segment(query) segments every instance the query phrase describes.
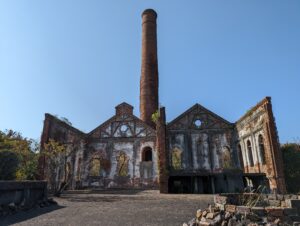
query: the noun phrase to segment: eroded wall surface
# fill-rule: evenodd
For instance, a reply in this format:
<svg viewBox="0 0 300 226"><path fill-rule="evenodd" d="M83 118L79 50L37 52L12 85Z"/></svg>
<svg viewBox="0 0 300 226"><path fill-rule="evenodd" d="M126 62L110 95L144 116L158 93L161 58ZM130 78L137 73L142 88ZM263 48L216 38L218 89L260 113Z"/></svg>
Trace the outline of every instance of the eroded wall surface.
<svg viewBox="0 0 300 226"><path fill-rule="evenodd" d="M174 173L178 174L181 172L194 171L214 173L218 173L235 168L239 168L238 161L236 157L236 148L234 144L234 125L230 123L218 116L199 105L196 105L170 123L169 123L167 127L169 160L170 170Z"/></svg>
<svg viewBox="0 0 300 226"><path fill-rule="evenodd" d="M116 115L86 135L56 118L48 114L45 119L42 139L45 144L50 138L66 145L68 154L65 160L67 164L63 164L57 170L57 180L63 180L66 178L70 180L69 188L73 189L78 188L90 187L97 188L124 188L128 187L147 188L157 188L158 182L157 152L155 146L156 141L155 130L136 117L132 113L133 107L125 103L116 106Z"/></svg>
<svg viewBox="0 0 300 226"><path fill-rule="evenodd" d="M245 114L236 124L238 139L239 149L242 159L245 173L251 176L258 173L262 173L266 174L271 189L276 190L282 193L286 192L283 171L283 164L282 155L280 149L276 125L272 110L271 100L268 96Z"/></svg>

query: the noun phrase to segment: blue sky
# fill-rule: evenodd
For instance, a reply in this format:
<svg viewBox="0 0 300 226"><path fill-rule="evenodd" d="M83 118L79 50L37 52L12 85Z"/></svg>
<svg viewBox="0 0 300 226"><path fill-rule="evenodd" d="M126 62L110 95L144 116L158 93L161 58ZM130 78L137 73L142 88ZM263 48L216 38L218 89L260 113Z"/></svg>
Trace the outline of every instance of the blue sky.
<svg viewBox="0 0 300 226"><path fill-rule="evenodd" d="M46 112L68 118L75 127L85 132L89 132L114 114L115 106L124 101L133 105L135 114L139 116L139 83L141 59L141 12L147 8L154 8L158 14L158 46L160 103L166 107L168 122L195 104L199 103L229 121L235 122L250 108L266 96L271 96L281 143L300 138L300 109L299 105L300 95L299 89L300 79L300 1L295 0L279 1L274 0L232 1L189 0L155 1L125 0L105 1L96 0L82 1L72 0L32 1L0 0L0 96L1 100L0 129L13 129L21 132L25 136L39 140L42 129L44 116Z"/></svg>

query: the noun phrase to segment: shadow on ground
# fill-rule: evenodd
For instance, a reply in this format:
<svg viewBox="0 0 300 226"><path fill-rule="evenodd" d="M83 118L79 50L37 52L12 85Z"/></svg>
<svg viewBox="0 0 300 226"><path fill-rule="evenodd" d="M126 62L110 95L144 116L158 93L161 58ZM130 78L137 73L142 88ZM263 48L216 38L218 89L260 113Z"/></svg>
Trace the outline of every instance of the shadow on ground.
<svg viewBox="0 0 300 226"><path fill-rule="evenodd" d="M34 218L41 215L46 214L50 212L64 208L66 207L62 206L56 205L51 205L51 206L40 208L39 207L25 211L21 211L14 214L13 215L9 215L4 217L0 217L0 226L4 226L19 223L25 221L29 219Z"/></svg>
<svg viewBox="0 0 300 226"><path fill-rule="evenodd" d="M122 195L134 195L145 192L150 190L138 189L108 189L104 190L98 189L93 190L93 189L91 190L72 190L64 191L63 195L64 194L105 194Z"/></svg>

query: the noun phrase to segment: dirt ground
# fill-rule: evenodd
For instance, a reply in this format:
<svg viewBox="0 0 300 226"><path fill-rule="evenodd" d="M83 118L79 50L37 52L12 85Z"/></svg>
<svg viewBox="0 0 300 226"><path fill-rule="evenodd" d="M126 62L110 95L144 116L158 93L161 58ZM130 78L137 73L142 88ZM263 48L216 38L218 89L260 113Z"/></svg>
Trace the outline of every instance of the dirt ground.
<svg viewBox="0 0 300 226"><path fill-rule="evenodd" d="M194 217L196 210L200 208L205 208L209 204L213 202L213 197L212 195L160 194L155 190L147 191L109 191L103 192L75 191L64 194L59 198L55 198L59 205L42 208L38 208L25 212L20 212L14 215L0 219L0 225L32 225L36 226L51 225L58 225L69 226L79 225L122 226L129 225L144 226L154 226L158 225L163 226L178 226Z"/></svg>

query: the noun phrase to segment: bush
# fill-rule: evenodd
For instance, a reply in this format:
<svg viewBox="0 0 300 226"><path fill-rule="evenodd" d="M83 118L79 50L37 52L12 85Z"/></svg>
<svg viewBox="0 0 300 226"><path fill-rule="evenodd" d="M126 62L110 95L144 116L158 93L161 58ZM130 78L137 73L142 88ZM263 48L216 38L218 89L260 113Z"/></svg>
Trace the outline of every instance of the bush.
<svg viewBox="0 0 300 226"><path fill-rule="evenodd" d="M300 145L295 143L292 143L288 144L284 144L281 148L283 156L284 162L284 170L286 182L286 184L288 192L293 193L299 193L300 191Z"/></svg>
<svg viewBox="0 0 300 226"><path fill-rule="evenodd" d="M2 150L1 152L0 150L0 180L14 180L16 177L16 170L17 172L19 162L18 157L14 152L6 150Z"/></svg>

